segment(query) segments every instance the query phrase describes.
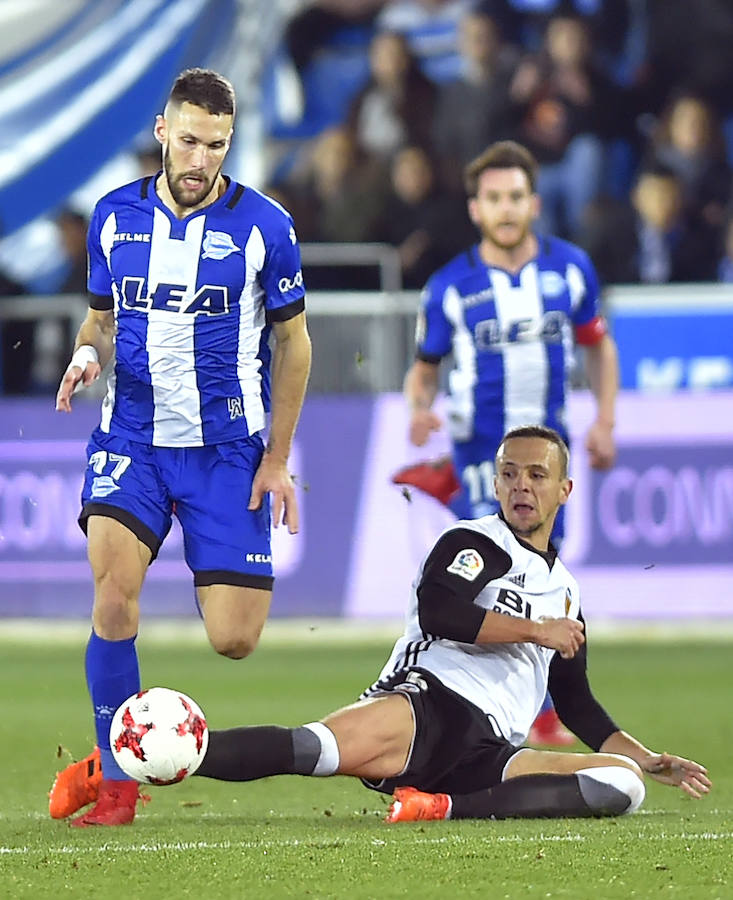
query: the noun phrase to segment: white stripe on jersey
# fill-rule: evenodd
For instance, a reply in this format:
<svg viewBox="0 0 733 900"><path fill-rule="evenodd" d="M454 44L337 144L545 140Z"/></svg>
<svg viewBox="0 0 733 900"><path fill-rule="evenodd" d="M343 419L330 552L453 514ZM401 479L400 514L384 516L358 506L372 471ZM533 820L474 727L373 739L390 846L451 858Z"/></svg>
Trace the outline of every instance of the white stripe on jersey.
<svg viewBox="0 0 733 900"><path fill-rule="evenodd" d="M107 388L105 397L102 403L101 411L100 428L102 432L109 433L112 413L114 408L116 378L112 369L107 378ZM108 266L111 272L111 251L114 241L114 236L117 229L115 213L111 213L105 221L100 231L100 244ZM117 314L117 306L119 299L116 286L113 281L113 293L115 300L115 319Z"/></svg>
<svg viewBox="0 0 733 900"><path fill-rule="evenodd" d="M575 312L586 294L586 283L582 272L578 266L573 263L569 263L566 268L565 276L571 301L571 309Z"/></svg>
<svg viewBox="0 0 733 900"><path fill-rule="evenodd" d="M545 346L539 335L544 311L542 303L536 262L525 266L520 274L520 284L513 288L509 274L497 269L489 269L500 333L505 335L514 323L521 322L532 323L521 329L531 338L505 342L502 346L505 385L504 392L505 432L522 425L544 423L549 373Z"/></svg>
<svg viewBox="0 0 733 900"><path fill-rule="evenodd" d="M264 406L262 401L259 350L261 331L265 324L266 316L264 302L259 303L258 299L264 295L264 290L258 280L258 274L264 268L266 249L261 231L257 226L253 226L244 249L246 271L245 284L239 303L239 330L237 364L237 374L241 387L245 416L251 434L265 428L265 417Z"/></svg>
<svg viewBox="0 0 733 900"><path fill-rule="evenodd" d="M194 316L184 317L177 312L151 309L148 313L146 348L148 355L154 407L152 444L162 446L202 446L204 441L194 354ZM171 223L167 216L155 207L147 278L148 290L152 294L160 283L185 285L185 297L190 299L196 291L197 274L206 215L195 216L187 225L184 240L170 239Z"/></svg>
<svg viewBox="0 0 733 900"><path fill-rule="evenodd" d="M449 391L447 401L449 405L448 427L453 440L464 441L472 438L475 409L474 388L477 381L476 348L473 336L465 321L465 312L462 300L456 288L451 285L445 292L443 299L443 310L446 318L454 327L453 346L455 366L449 374Z"/></svg>

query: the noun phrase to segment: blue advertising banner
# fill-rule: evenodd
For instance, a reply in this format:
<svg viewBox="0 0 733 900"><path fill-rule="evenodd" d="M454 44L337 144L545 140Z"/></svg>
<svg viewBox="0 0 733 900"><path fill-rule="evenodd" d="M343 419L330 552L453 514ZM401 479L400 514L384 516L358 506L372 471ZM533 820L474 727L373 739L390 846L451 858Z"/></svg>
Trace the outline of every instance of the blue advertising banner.
<svg viewBox="0 0 733 900"><path fill-rule="evenodd" d="M649 285L637 290L630 287L609 289L607 299L609 323L618 344L622 388L654 392L683 389L702 390L733 388L733 285L685 285L664 285L656 290Z"/></svg>

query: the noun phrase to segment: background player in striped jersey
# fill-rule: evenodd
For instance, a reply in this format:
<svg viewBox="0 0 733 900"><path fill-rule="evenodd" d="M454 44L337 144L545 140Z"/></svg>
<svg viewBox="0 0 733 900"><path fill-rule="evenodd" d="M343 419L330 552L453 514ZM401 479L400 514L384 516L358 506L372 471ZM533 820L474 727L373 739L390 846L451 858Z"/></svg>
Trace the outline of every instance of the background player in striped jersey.
<svg viewBox="0 0 733 900"><path fill-rule="evenodd" d="M493 461L504 431L522 424L544 424L556 429L568 441L565 417L566 396L573 362L574 341L585 347L585 370L597 404L597 415L585 442L593 467L606 468L614 461L613 422L618 373L616 346L599 313L599 291L596 273L585 251L554 236L534 234L533 224L539 213L539 198L535 191L537 164L528 150L514 141L495 143L465 168L469 216L480 232L480 241L438 270L426 284L418 320L416 358L405 379L405 395L410 412L409 439L420 447L443 422L431 408L438 392L440 360L452 353L453 367L448 377L447 425L452 443L452 459L410 466L394 475L394 482L416 486L445 502L461 518L472 518L498 511L493 491ZM547 743L569 742L548 703L536 725L534 739ZM564 532L562 511L556 522L554 537L558 541Z"/></svg>
<svg viewBox="0 0 733 900"><path fill-rule="evenodd" d="M427 819L541 817L618 815L636 810L645 799L644 774L700 798L712 786L704 768L694 761L650 750L616 724L592 694L587 677L585 636L578 584L558 558L550 538L556 514L571 493L567 448L559 433L541 426L529 426L508 432L497 453L495 483L501 514L457 522L443 533L419 568L406 614L405 629L377 680L356 703L299 728L262 726L211 732L208 752L197 774L230 781L245 781L276 774L359 776L368 787L395 795L386 821L397 822ZM565 721L595 753L570 753L521 747L548 685Z"/></svg>
<svg viewBox="0 0 733 900"><path fill-rule="evenodd" d="M138 789L116 765L109 747L109 721L117 706L141 687L135 643L138 628L139 596L148 566L154 560L176 514L182 526L186 561L193 573L198 602L210 642L218 653L240 659L254 650L268 613L273 582L270 543L271 519L298 531L297 502L287 463L310 369L311 347L306 325L300 255L291 216L277 203L221 174L233 131L235 100L231 83L214 71L194 69L183 72L173 85L164 113L156 118L154 133L162 148L163 171L110 192L95 207L88 234L90 310L78 333L74 354L57 393L57 409L70 413L73 390L94 381L115 352L100 424L90 439L80 523L88 538L88 553L94 579L93 629L86 653L87 682L94 710L98 750L58 775L50 795L50 815L61 819L96 799L96 806L71 822L76 826L126 824L134 818ZM271 409L267 446L260 437ZM270 331L275 338L272 365L268 343Z"/></svg>

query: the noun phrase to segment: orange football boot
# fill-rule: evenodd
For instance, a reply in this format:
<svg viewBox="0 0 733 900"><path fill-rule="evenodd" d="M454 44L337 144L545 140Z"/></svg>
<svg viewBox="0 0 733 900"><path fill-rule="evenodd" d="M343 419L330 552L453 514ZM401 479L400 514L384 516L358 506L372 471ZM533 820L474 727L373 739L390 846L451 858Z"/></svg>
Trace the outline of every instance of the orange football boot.
<svg viewBox="0 0 733 900"><path fill-rule="evenodd" d="M433 794L420 791L412 787L399 787L394 791L393 799L385 819L386 823L410 822L428 820L442 820L447 818L450 810L451 804L449 795L444 793Z"/></svg>
<svg viewBox="0 0 733 900"><path fill-rule="evenodd" d="M55 819L61 819L69 817L83 807L93 802L97 799L102 776L100 752L96 746L93 751L85 758L68 766L57 774L49 793L49 808L50 816Z"/></svg>

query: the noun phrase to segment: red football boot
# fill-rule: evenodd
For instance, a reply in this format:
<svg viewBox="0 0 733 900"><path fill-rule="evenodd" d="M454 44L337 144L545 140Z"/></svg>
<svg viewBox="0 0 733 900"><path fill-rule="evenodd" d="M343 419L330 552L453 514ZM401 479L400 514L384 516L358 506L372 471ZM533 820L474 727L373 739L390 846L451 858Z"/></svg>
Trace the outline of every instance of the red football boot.
<svg viewBox="0 0 733 900"><path fill-rule="evenodd" d="M576 742L575 736L563 726L554 708L551 708L539 713L532 726L528 738L528 743L535 745L562 747L571 745Z"/></svg>
<svg viewBox="0 0 733 900"><path fill-rule="evenodd" d="M391 480L393 484L413 486L436 499L445 506L449 506L450 502L460 490L461 485L456 476L452 460L448 455L433 461L427 461L404 467L394 474Z"/></svg>
<svg viewBox="0 0 733 900"><path fill-rule="evenodd" d="M131 824L135 817L137 800L141 799L145 804L150 798L146 795L140 794L137 781L119 780L104 780L100 783L97 802L93 807L75 819L71 820L70 825L74 827L107 826L113 826Z"/></svg>

